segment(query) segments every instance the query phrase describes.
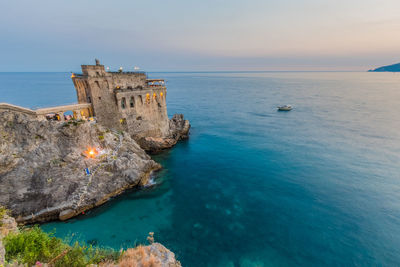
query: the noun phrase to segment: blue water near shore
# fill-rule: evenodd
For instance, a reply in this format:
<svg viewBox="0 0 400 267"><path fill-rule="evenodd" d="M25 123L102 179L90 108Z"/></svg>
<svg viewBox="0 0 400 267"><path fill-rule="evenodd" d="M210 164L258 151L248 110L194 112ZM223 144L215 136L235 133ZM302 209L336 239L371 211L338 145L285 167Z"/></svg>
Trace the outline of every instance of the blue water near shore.
<svg viewBox="0 0 400 267"><path fill-rule="evenodd" d="M158 77L167 79L169 114L184 113L192 125L190 140L179 143L175 148L153 157L165 167L156 177L157 185L139 192L129 192L83 215L69 221L49 223L42 226L47 232L55 229L57 236L64 237L73 233L77 239L102 246L118 248L144 243L148 232L155 231L155 239L173 251L185 266L400 266L400 110L400 73L268 72L263 73L151 73L150 77ZM9 102L30 107L63 104L75 101L75 92L67 73L0 73L0 102ZM276 105L291 104L295 107L291 112L276 112Z"/></svg>

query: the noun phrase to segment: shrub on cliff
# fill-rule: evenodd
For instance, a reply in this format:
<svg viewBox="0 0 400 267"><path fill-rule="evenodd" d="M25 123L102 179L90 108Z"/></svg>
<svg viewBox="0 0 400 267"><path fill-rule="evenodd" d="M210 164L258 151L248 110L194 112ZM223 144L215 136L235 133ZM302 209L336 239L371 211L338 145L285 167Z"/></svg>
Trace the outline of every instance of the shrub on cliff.
<svg viewBox="0 0 400 267"><path fill-rule="evenodd" d="M25 263L30 266L34 265L37 261L44 262L50 261L54 257L60 254L66 247L59 238L58 239L51 234L47 234L42 231L39 227L36 226L30 229L24 229L18 233L12 233L8 235L4 238L4 243L6 251L6 260L10 262L13 260L21 263Z"/></svg>
<svg viewBox="0 0 400 267"><path fill-rule="evenodd" d="M98 248L94 248L91 246L82 246L77 242L71 246L65 243L60 239L55 237L52 233L45 233L37 226L33 226L35 227L22 229L19 233L12 233L4 238L4 242L6 253L6 261L10 262L14 261L19 263L28 264L28 266L32 266L37 262L51 263L55 266L86 266L89 264L97 264L103 261L111 260L113 261L119 258L119 252L112 250Z"/></svg>
<svg viewBox="0 0 400 267"><path fill-rule="evenodd" d="M8 212L8 211L5 207L1 206L0 207L0 227L1 227L3 223L2 219L3 221L4 214L5 216Z"/></svg>

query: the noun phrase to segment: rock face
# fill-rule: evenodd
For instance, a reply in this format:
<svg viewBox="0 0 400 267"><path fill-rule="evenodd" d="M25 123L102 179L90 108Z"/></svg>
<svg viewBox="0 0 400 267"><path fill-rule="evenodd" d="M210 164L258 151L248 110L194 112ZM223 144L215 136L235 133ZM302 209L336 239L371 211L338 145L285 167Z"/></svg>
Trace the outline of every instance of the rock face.
<svg viewBox="0 0 400 267"><path fill-rule="evenodd" d="M169 131L168 136L164 138L158 137L160 138L154 137L143 137L137 140L140 146L148 152L155 153L173 146L180 140L187 139L189 136L190 124L188 120L185 120L183 114L174 114L173 118L169 122Z"/></svg>
<svg viewBox="0 0 400 267"><path fill-rule="evenodd" d="M145 184L152 172L160 168L159 164L153 161L128 134L114 132L95 123L82 121L74 122L38 121L26 114L10 111L0 111L0 204L11 210L18 222L40 222L57 219L65 220L79 214L88 209L102 204L111 197L119 194L128 188ZM98 154L93 158L88 158L84 153L89 147L97 149L93 152ZM87 167L91 174L85 173Z"/></svg>
<svg viewBox="0 0 400 267"><path fill-rule="evenodd" d="M152 245L148 246L149 248L149 252L150 254L155 256L160 262L160 266L165 267L181 267L181 263L175 259L175 254L159 243L153 243Z"/></svg>
<svg viewBox="0 0 400 267"><path fill-rule="evenodd" d="M135 266L142 267L146 266L165 267L181 267L181 263L175 258L175 254L159 243L154 243L148 246L139 246L135 248L131 248L124 252L119 260L118 264L110 264L106 267L126 267Z"/></svg>

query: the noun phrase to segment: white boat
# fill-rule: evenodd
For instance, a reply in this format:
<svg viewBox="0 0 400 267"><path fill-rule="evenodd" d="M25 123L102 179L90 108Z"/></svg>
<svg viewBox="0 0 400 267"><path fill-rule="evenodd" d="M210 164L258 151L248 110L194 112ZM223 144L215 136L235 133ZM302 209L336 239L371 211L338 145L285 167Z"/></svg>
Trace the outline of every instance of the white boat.
<svg viewBox="0 0 400 267"><path fill-rule="evenodd" d="M281 106L278 106L278 110L281 111L288 111L292 110L292 106L290 105L285 105Z"/></svg>

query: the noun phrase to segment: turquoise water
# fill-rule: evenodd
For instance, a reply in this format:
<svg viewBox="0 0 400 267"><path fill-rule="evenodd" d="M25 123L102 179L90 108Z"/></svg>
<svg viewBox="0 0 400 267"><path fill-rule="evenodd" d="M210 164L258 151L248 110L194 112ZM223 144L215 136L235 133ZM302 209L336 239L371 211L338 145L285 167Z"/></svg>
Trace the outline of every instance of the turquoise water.
<svg viewBox="0 0 400 267"><path fill-rule="evenodd" d="M184 113L193 126L189 140L180 143L174 148L155 157L165 168L156 176L157 186L138 192L129 192L81 216L66 222L54 222L41 226L47 231L55 229L58 236L63 237L74 233L76 238L94 244L118 248L144 242L148 232L155 231L155 239L174 251L184 266L394 266L400 265L400 110L400 74L386 73L331 73L268 72L264 73L153 73L152 77L166 78L168 85L168 114ZM75 93L68 74L61 73L19 74L1 73L0 78L0 102L6 101L31 107L75 102ZM292 112L276 112L276 105L291 104L295 107Z"/></svg>

